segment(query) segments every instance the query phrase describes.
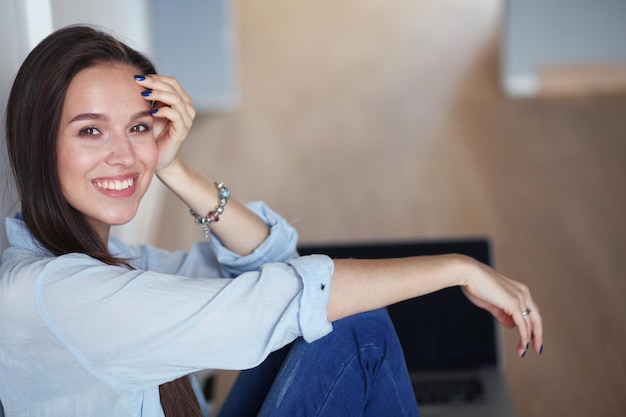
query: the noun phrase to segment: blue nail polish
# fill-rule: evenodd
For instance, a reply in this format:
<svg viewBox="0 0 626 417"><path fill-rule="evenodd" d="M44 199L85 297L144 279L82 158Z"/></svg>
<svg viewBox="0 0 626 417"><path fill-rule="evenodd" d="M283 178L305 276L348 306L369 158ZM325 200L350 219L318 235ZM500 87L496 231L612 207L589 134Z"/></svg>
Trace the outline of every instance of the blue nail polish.
<svg viewBox="0 0 626 417"><path fill-rule="evenodd" d="M147 97L151 96L152 94L152 90L146 90L141 93L142 96Z"/></svg>
<svg viewBox="0 0 626 417"><path fill-rule="evenodd" d="M526 350L522 353L521 358L524 358L527 352L527 350Z"/></svg>
<svg viewBox="0 0 626 417"><path fill-rule="evenodd" d="M155 108L151 110L151 114L156 114L158 112L158 108Z"/></svg>
<svg viewBox="0 0 626 417"><path fill-rule="evenodd" d="M134 79L138 81L143 81L145 80L145 76L141 75L136 75L135 74Z"/></svg>
<svg viewBox="0 0 626 417"><path fill-rule="evenodd" d="M541 345L539 352L539 354L542 354L543 350L543 345Z"/></svg>

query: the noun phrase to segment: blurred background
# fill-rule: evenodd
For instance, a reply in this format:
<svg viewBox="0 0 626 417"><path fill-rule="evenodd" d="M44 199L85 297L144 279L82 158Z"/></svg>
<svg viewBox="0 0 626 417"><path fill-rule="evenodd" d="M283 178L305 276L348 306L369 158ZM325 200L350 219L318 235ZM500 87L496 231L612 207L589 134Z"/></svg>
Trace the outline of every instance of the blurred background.
<svg viewBox="0 0 626 417"><path fill-rule="evenodd" d="M161 71L178 75L201 112L183 150L185 158L212 179L226 182L238 200L264 200L294 225L305 243L471 237L490 237L495 248L496 265L503 273L529 284L545 318L545 348L542 356L531 354L522 359L515 356L516 335L510 331L502 331L506 375L520 416L622 416L626 407L626 197L626 5L622 0L384 0L291 2L286 0L249 0L100 2L71 0L0 0L1 70L0 96L3 110L11 80L25 54L49 31L73 22L102 24L154 57ZM129 240L146 241L171 249L183 249L202 236L183 205L155 182L135 221L116 232ZM2 214L15 209L10 188L3 183Z"/></svg>

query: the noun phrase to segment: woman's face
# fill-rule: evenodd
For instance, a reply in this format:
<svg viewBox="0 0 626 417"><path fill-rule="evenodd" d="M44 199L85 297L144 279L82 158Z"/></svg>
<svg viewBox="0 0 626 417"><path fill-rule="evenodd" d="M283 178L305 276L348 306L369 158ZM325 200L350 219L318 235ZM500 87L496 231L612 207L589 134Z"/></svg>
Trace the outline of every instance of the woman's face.
<svg viewBox="0 0 626 417"><path fill-rule="evenodd" d="M153 123L149 102L141 96L142 89L134 80L135 68L122 64L107 64L88 68L78 73L71 82L67 91L59 127L57 147L58 172L63 195L72 207L84 214L103 239L107 239L110 226L127 223L135 216L141 199L148 187L153 176L158 155L157 148L152 131Z"/></svg>

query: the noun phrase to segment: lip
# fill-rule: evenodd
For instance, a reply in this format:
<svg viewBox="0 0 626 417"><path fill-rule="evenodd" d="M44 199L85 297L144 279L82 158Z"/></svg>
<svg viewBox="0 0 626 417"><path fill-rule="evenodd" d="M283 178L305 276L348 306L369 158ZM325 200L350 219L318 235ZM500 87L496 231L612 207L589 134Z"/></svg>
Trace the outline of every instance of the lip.
<svg viewBox="0 0 626 417"><path fill-rule="evenodd" d="M126 198L132 196L136 191L139 175L135 173L134 175L130 175L96 178L91 181L95 188L101 193L107 196L117 198Z"/></svg>

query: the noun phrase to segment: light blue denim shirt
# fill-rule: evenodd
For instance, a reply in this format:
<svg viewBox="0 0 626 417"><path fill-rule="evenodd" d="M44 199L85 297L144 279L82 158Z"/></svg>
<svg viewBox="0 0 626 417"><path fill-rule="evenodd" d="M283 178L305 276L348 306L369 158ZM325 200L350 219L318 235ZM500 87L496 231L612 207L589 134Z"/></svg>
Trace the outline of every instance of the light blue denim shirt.
<svg viewBox="0 0 626 417"><path fill-rule="evenodd" d="M6 226L10 247L3 253L0 280L0 396L7 416L107 416L163 416L158 390L159 384L202 369L244 369L256 366L271 352L302 336L308 341L316 340L333 330L326 313L333 263L327 256L298 257L296 251L297 233L287 222L258 201L248 206L271 226L271 234L252 254L242 257L227 250L214 235L209 241L198 242L187 252L168 252L149 246L130 246L112 237L109 246L112 254L132 259L134 270L106 265L86 255L76 253L55 257L39 247L18 215L6 219Z"/></svg>

